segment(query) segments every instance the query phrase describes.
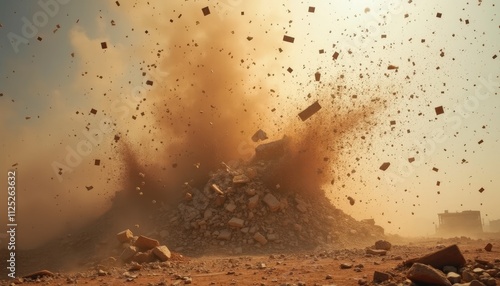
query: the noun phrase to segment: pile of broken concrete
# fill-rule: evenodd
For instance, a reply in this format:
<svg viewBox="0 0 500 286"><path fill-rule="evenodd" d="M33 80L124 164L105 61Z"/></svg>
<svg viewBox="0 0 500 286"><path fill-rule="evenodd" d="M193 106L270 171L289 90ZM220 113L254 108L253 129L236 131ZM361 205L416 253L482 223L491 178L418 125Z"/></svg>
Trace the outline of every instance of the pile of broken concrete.
<svg viewBox="0 0 500 286"><path fill-rule="evenodd" d="M306 193L299 193L285 190L279 186L269 186L264 179L279 159L284 153L284 140L281 140L257 146L255 159L246 163L222 164L220 169L213 173L203 188L195 188L186 183L184 200L180 202L175 210L157 214L161 219L158 224L157 234L164 233L163 237L169 246L176 251L206 253L215 251L235 254L256 252L270 250L293 250L317 247L323 245L342 247L358 242L360 246L384 237L384 229L376 225L373 220L359 222L334 207L325 195L310 196Z"/></svg>
<svg viewBox="0 0 500 286"><path fill-rule="evenodd" d="M117 234L117 239L120 243L123 250L120 256L120 259L125 262L129 262L146 263L155 261L159 260L162 261L166 261L171 258L171 253L167 246L161 245L158 240L141 235L142 236L134 236L131 230L127 229Z"/></svg>

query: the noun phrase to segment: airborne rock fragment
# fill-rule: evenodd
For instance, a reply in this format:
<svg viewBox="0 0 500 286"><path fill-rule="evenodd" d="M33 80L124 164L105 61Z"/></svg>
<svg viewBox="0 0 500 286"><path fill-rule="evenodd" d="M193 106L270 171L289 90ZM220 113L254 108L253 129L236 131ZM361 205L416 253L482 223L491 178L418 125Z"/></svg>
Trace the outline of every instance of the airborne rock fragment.
<svg viewBox="0 0 500 286"><path fill-rule="evenodd" d="M206 16L210 14L210 10L208 6L203 8L202 9L203 15Z"/></svg>
<svg viewBox="0 0 500 286"><path fill-rule="evenodd" d="M261 129L255 132L255 133L251 138L253 142L263 141L264 140L268 139L267 134Z"/></svg>
<svg viewBox="0 0 500 286"><path fill-rule="evenodd" d="M292 43L294 42L294 38L286 35L284 35L283 40L283 41Z"/></svg>
<svg viewBox="0 0 500 286"><path fill-rule="evenodd" d="M390 163L388 162L383 163L380 167L380 170L384 171L387 170L390 165Z"/></svg>
<svg viewBox="0 0 500 286"><path fill-rule="evenodd" d="M311 105L301 112L299 114L300 119L303 121L307 120L309 118L316 113L321 109L321 106L318 101L316 101ZM318 79L319 81L319 76Z"/></svg>

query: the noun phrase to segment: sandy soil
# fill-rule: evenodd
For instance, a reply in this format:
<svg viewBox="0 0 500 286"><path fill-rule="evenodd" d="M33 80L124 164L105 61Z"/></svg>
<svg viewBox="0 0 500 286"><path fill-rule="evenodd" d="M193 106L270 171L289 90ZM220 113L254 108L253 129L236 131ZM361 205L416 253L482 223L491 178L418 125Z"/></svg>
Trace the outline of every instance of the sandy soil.
<svg viewBox="0 0 500 286"><path fill-rule="evenodd" d="M175 252L170 261L149 263L140 265L124 264L111 259L87 264L82 269L60 273L35 279L0 280L2 286L14 283L46 285L63 285L74 284L97 285L213 285L373 285L373 271L382 271L390 274L393 278L383 285L404 283L406 268L401 266L403 261L435 251L443 246L457 244L468 262L473 266L476 259L486 260L500 267L500 239L476 240L463 237L462 238L444 239L431 238L414 240L392 239L392 249L384 256L367 255L365 249L316 250L308 252L284 253L277 253L265 255L219 256L187 257ZM493 250L489 253L482 248L490 241L493 245ZM351 268L341 269L342 263L351 264ZM496 283L500 286L500 278L496 277Z"/></svg>

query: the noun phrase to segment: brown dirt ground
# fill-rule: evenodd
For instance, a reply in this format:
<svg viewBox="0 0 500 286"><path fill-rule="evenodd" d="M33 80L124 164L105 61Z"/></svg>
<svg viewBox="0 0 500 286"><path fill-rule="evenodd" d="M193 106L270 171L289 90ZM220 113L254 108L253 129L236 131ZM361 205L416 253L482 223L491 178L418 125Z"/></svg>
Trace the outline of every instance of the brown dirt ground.
<svg viewBox="0 0 500 286"><path fill-rule="evenodd" d="M157 262L142 265L142 269L135 271L128 271L132 264L124 264L115 262L110 265L104 262L87 264L81 270L57 273L52 277L45 277L32 281L25 279L21 285L69 285L73 284L98 285L180 285L187 284L183 277L191 277L191 285L347 285L359 285L360 280L365 280L368 285L375 285L372 280L374 270L390 273L393 277L390 281L398 283L405 281L405 269L397 267L405 260L420 256L437 250L439 246L457 244L467 260L473 261L477 258L493 262L500 259L500 237L496 238L474 240L466 237L446 239L433 238L409 240L391 236L387 239L392 242L393 246L386 256L367 256L364 249L347 249L333 250L323 249L306 252L300 251L293 253L280 253L261 255L185 257L175 252L171 261L161 263ZM493 245L493 251L487 253L483 248L490 241ZM341 263L351 263L354 267L350 269L340 269ZM12 280L0 280L0 285L9 285L14 282L21 282ZM99 276L98 269L103 269L107 273ZM497 285L500 285L500 278L497 278ZM360 264L359 270L354 269Z"/></svg>

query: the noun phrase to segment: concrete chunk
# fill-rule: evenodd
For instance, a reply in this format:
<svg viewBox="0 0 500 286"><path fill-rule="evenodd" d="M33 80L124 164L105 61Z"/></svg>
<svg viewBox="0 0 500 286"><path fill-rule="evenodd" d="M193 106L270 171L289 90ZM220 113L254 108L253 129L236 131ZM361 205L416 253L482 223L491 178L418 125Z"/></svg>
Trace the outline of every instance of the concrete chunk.
<svg viewBox="0 0 500 286"><path fill-rule="evenodd" d="M390 242L383 240L379 240L375 242L375 249L382 250L390 251L389 250L391 249L392 245Z"/></svg>
<svg viewBox="0 0 500 286"><path fill-rule="evenodd" d="M266 243L268 242L267 239L265 237L265 236L258 232L256 232L253 237L254 239L255 240L261 244L262 245L268 244Z"/></svg>
<svg viewBox="0 0 500 286"><path fill-rule="evenodd" d="M231 232L228 230L222 230L219 234L217 238L220 240L230 240L231 238Z"/></svg>
<svg viewBox="0 0 500 286"><path fill-rule="evenodd" d="M407 278L416 283L420 283L424 284L425 283L433 285L450 286L452 285L441 271L437 270L430 266L424 264L418 263L414 263L407 273Z"/></svg>
<svg viewBox="0 0 500 286"><path fill-rule="evenodd" d="M267 204L271 211L278 211L280 208L280 203L277 199L276 197L269 193L264 196L263 201Z"/></svg>
<svg viewBox="0 0 500 286"><path fill-rule="evenodd" d="M446 276L447 278L450 282L452 284L460 283L461 279L461 275L457 273L453 272L449 272Z"/></svg>
<svg viewBox="0 0 500 286"><path fill-rule="evenodd" d="M285 139L281 139L281 140L274 141L260 145L255 148L255 159L258 160L269 160L276 159L284 155L285 151Z"/></svg>
<svg viewBox="0 0 500 286"><path fill-rule="evenodd" d="M488 252L491 252L492 251L493 245L490 243L488 243L485 247L484 249Z"/></svg>
<svg viewBox="0 0 500 286"><path fill-rule="evenodd" d="M160 244L157 240L144 236L140 235L134 244L134 246L135 246L141 249L149 250L155 248L155 247L160 245Z"/></svg>
<svg viewBox="0 0 500 286"><path fill-rule="evenodd" d="M303 121L307 120L309 118L316 113L321 109L321 106L318 101L316 101L304 110L301 112L299 114L300 119ZM319 77L317 77L317 80L319 80Z"/></svg>
<svg viewBox="0 0 500 286"><path fill-rule="evenodd" d="M391 278L390 275L384 272L374 271L373 280L373 281L377 283L381 283L386 281L390 279Z"/></svg>
<svg viewBox="0 0 500 286"><path fill-rule="evenodd" d="M366 251L367 254L376 255L378 255L383 256L387 254L387 251L386 250L376 249L367 248Z"/></svg>
<svg viewBox="0 0 500 286"><path fill-rule="evenodd" d="M253 209L257 207L259 200L259 196L258 194L252 197L248 200L248 209Z"/></svg>
<svg viewBox="0 0 500 286"><path fill-rule="evenodd" d="M116 236L117 240L121 243L128 243L133 238L133 234L131 230L127 229L126 230L119 232Z"/></svg>
<svg viewBox="0 0 500 286"><path fill-rule="evenodd" d="M121 252L120 259L125 262L128 262L137 252L137 248L134 246L130 246L126 248Z"/></svg>
<svg viewBox="0 0 500 286"><path fill-rule="evenodd" d="M452 245L447 247L446 247L437 251L426 255L422 257L418 258L411 259L405 262L405 265L409 266L415 263L420 263L429 265L437 269L441 269L445 266L454 266L459 268L465 265L466 261L464 257L459 249L457 245Z"/></svg>
<svg viewBox="0 0 500 286"><path fill-rule="evenodd" d="M295 42L294 41L294 37L289 37L291 36L284 35L283 40L283 41L291 43Z"/></svg>
<svg viewBox="0 0 500 286"><path fill-rule="evenodd" d="M138 252L132 257L132 261L134 261L140 264L145 263L149 263L155 261L156 257L151 250L149 250L145 252Z"/></svg>
<svg viewBox="0 0 500 286"><path fill-rule="evenodd" d="M153 249L153 254L157 256L162 262L166 261L171 258L171 253L167 246L163 245L162 246L158 246L154 248Z"/></svg>
<svg viewBox="0 0 500 286"><path fill-rule="evenodd" d="M242 228L244 225L244 220L234 217L229 220L228 225L232 227Z"/></svg>
<svg viewBox="0 0 500 286"><path fill-rule="evenodd" d="M247 176L242 174L243 175L237 175L233 177L233 184L244 184L249 182L250 180Z"/></svg>

